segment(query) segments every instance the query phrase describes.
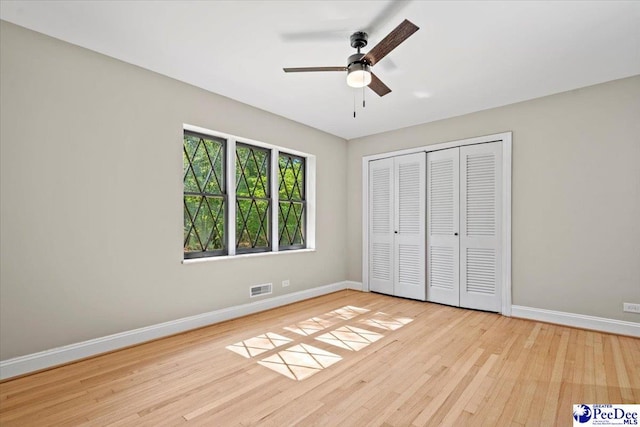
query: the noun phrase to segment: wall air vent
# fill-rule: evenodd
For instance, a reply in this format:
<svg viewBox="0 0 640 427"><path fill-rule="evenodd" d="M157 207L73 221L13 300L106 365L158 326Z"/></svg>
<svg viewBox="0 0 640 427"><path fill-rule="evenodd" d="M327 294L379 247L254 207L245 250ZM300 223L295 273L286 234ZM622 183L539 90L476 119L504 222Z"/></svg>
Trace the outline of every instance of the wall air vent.
<svg viewBox="0 0 640 427"><path fill-rule="evenodd" d="M272 292L272 283L266 283L268 284L257 285L250 287L250 297L254 297L262 295L271 294Z"/></svg>

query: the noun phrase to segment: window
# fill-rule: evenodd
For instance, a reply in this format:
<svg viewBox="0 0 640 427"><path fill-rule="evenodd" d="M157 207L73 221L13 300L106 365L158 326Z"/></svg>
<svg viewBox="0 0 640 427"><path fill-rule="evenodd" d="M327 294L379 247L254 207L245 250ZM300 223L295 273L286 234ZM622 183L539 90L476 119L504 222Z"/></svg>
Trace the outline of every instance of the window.
<svg viewBox="0 0 640 427"><path fill-rule="evenodd" d="M184 259L202 258L261 252L273 252L313 248L315 244L315 156L290 150L257 141L243 140L230 135L213 132L195 126L185 125L183 147Z"/></svg>
<svg viewBox="0 0 640 427"><path fill-rule="evenodd" d="M236 144L236 253L270 251L271 220L270 161L270 150L243 144Z"/></svg>
<svg viewBox="0 0 640 427"><path fill-rule="evenodd" d="M183 155L184 217L184 258L192 258L226 254L225 235L226 203L225 164L225 139L184 131Z"/></svg>
<svg viewBox="0 0 640 427"><path fill-rule="evenodd" d="M280 250L304 248L306 239L305 232L305 159L301 157L284 153L280 153L278 166L279 172L279 220L279 246Z"/></svg>

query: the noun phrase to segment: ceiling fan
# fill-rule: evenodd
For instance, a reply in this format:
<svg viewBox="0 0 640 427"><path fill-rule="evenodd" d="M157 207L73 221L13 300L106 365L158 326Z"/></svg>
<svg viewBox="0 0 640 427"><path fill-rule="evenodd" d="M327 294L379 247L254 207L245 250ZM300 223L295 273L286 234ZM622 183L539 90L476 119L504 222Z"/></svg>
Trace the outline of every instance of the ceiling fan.
<svg viewBox="0 0 640 427"><path fill-rule="evenodd" d="M357 49L357 53L353 54L348 57L346 66L283 68L284 72L298 72L347 71L347 85L357 88L367 86L381 97L391 92L391 89L382 82L376 75L371 72L371 68L402 43L420 28L415 25L406 19L392 31L366 54L361 53L360 50L366 46L368 41L368 34L363 31L354 32L350 37L350 43L352 47Z"/></svg>

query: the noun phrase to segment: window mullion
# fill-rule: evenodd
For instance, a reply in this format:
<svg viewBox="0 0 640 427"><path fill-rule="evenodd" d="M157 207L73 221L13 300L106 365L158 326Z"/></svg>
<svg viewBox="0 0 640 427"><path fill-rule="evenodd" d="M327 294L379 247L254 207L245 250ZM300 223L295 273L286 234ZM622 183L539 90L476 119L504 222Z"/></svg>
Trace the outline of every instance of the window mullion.
<svg viewBox="0 0 640 427"><path fill-rule="evenodd" d="M236 140L230 137L227 142L226 163L227 177L226 175L227 199L226 237L227 251L228 255L236 255L236 160Z"/></svg>
<svg viewBox="0 0 640 427"><path fill-rule="evenodd" d="M280 243L279 240L279 185L280 180L278 175L279 165L279 149L271 149L271 168L270 172L271 180L270 184L271 186L271 199L272 197L271 206L271 223L272 225L271 230L272 252L278 252Z"/></svg>

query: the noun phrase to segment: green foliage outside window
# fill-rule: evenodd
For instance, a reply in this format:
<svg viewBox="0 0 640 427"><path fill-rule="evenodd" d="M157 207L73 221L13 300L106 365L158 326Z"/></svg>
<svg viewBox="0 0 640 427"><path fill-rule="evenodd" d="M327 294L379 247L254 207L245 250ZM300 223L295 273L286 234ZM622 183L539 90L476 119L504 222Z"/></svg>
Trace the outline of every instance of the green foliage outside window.
<svg viewBox="0 0 640 427"><path fill-rule="evenodd" d="M279 232L279 243L281 249L289 249L305 247L305 234L304 230L305 208L305 162L304 158L283 153L279 156Z"/></svg>
<svg viewBox="0 0 640 427"><path fill-rule="evenodd" d="M270 150L238 143L236 148L236 247L239 252L270 250L271 246L270 239L270 205L271 201L270 188Z"/></svg>
<svg viewBox="0 0 640 427"><path fill-rule="evenodd" d="M225 160L225 144L224 140L185 131L183 149L183 174L184 196L183 200L184 214L184 249L185 257L195 257L225 253L225 229L224 225L226 213Z"/></svg>

